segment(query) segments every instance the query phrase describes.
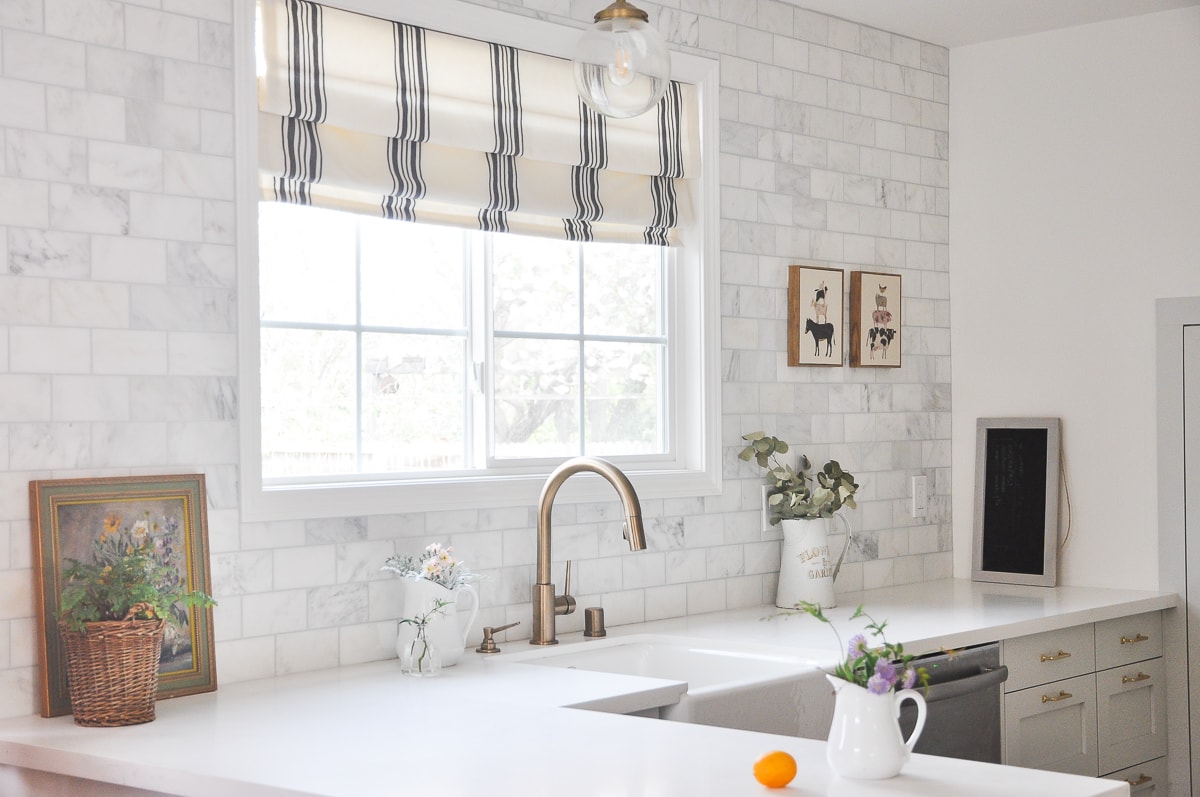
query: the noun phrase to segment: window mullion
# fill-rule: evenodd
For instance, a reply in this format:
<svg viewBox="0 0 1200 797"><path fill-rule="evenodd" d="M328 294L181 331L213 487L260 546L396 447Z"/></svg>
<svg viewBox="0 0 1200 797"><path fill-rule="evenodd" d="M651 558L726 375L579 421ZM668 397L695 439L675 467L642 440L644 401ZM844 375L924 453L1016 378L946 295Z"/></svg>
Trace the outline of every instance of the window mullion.
<svg viewBox="0 0 1200 797"><path fill-rule="evenodd" d="M579 334L577 375L579 390L578 419L579 447L580 455L588 454L586 413L586 375L585 352L585 309L587 304L584 289L586 264L585 260L586 254L582 244L577 244L578 316L578 328Z"/></svg>
<svg viewBox="0 0 1200 797"><path fill-rule="evenodd" d="M470 345L469 380L471 387L469 398L468 461L476 468L486 468L491 457L490 444L492 437L491 401L494 388L494 378L492 362L493 339L491 317L492 294L490 284L490 235L480 234L464 235L464 252L468 274L469 296L468 320Z"/></svg>

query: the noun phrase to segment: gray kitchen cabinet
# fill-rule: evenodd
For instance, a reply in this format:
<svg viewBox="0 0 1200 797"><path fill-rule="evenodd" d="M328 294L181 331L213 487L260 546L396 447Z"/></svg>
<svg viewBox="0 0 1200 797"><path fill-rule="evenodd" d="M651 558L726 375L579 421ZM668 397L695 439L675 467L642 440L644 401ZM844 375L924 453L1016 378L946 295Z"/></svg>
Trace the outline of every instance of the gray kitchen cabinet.
<svg viewBox="0 0 1200 797"><path fill-rule="evenodd" d="M1001 655L1010 672L1004 695L1004 761L1008 764L1090 776L1122 777L1139 789L1156 782L1163 785L1164 772L1157 774L1155 762L1166 754L1165 715L1165 682L1162 649L1161 612L1152 612L1004 640Z"/></svg>

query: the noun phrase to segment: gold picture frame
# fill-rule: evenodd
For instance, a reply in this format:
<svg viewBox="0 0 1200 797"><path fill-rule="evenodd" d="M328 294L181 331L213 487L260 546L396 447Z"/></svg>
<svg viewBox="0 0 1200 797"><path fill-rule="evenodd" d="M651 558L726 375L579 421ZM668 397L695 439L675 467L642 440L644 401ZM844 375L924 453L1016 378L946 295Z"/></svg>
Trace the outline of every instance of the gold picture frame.
<svg viewBox="0 0 1200 797"><path fill-rule="evenodd" d="M164 563L173 565L185 590L212 594L208 552L205 476L198 474L30 481L30 492L37 627L41 673L40 710L43 717L71 714L62 643L57 622L66 563L91 556L97 544L111 545L124 539L151 537ZM211 608L177 606L176 621L164 638L159 674L158 700L217 689Z"/></svg>

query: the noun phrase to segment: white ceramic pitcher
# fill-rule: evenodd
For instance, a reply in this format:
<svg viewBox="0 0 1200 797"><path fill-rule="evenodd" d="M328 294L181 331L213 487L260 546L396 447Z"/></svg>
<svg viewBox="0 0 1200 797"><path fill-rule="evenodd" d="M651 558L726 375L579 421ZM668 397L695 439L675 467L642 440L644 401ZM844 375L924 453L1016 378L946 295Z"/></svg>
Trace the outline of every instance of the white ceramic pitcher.
<svg viewBox="0 0 1200 797"><path fill-rule="evenodd" d="M404 603L401 617L407 618L417 617L430 611L438 599L448 602L439 613L432 616L426 626L426 637L437 649L440 655L442 667L453 666L460 660L466 646L466 642L479 610L479 600L477 591L470 585L462 585L452 591L428 579L404 579ZM398 656L402 656L404 648L416 637L416 628L411 624L399 624L396 646ZM461 604L469 604L469 611L464 607L461 614L459 610Z"/></svg>
<svg viewBox="0 0 1200 797"><path fill-rule="evenodd" d="M827 745L827 760L831 768L842 777L856 779L882 779L896 776L908 760L925 724L927 710L925 700L917 690L905 689L880 695L843 679L826 674L836 693L834 714ZM903 739L899 725L900 706L905 699L914 700L918 710L915 726L908 740Z"/></svg>
<svg viewBox="0 0 1200 797"><path fill-rule="evenodd" d="M781 553L781 564L775 605L780 608L792 608L802 601L817 604L823 608L832 608L836 606L834 583L852 539L851 524L841 515L836 513L833 517L845 526L846 542L835 563L831 556L828 543L830 519L821 518L807 519L785 519L781 521L784 536Z"/></svg>

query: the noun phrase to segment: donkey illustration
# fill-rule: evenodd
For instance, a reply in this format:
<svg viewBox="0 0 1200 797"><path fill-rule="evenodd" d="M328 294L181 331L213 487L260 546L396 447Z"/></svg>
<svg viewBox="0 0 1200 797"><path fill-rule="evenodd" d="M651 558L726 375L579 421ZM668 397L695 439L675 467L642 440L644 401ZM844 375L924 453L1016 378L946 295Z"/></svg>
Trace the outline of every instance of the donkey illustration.
<svg viewBox="0 0 1200 797"><path fill-rule="evenodd" d="M832 356L832 345L834 334L834 325L831 323L816 323L811 319L806 319L806 325L805 334L812 334L814 341L814 356L820 356L820 344L823 340L826 344L826 349L825 356Z"/></svg>

